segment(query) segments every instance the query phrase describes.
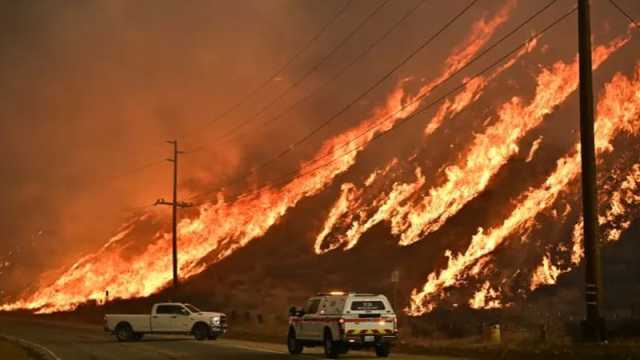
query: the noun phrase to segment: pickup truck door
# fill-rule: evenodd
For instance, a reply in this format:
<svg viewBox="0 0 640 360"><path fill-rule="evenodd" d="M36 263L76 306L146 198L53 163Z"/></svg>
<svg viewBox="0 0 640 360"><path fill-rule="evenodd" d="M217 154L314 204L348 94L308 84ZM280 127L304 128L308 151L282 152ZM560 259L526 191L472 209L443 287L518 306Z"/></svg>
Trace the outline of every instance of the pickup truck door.
<svg viewBox="0 0 640 360"><path fill-rule="evenodd" d="M186 332L190 331L190 317L188 313L185 313L186 309L179 305L158 305L151 317L151 327L153 332L165 332L169 333L174 332Z"/></svg>

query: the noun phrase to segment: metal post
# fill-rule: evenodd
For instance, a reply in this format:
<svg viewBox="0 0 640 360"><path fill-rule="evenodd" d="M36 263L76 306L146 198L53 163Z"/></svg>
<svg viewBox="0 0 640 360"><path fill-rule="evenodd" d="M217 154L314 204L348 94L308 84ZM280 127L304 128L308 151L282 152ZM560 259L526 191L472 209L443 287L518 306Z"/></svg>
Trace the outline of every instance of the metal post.
<svg viewBox="0 0 640 360"><path fill-rule="evenodd" d="M393 302L392 307L393 305L394 310L398 311L398 298L397 300L398 285L400 278L400 274L399 270L394 270L391 275L391 281L393 285Z"/></svg>
<svg viewBox="0 0 640 360"><path fill-rule="evenodd" d="M179 155L185 153L178 150L178 142L176 140L166 142L173 145L173 157L166 160L173 163L173 201L170 202L163 199L160 199L156 201L155 205L168 205L172 207L172 260L173 282L173 288L176 290L179 284L178 271L177 237L177 208L183 208L192 207L194 204L178 201L177 191L178 177L178 159Z"/></svg>
<svg viewBox="0 0 640 360"><path fill-rule="evenodd" d="M583 338L588 341L605 341L604 321L600 316L601 294L601 266L597 212L596 165L594 137L594 127L591 36L589 0L578 0L579 51L580 103L580 121L583 213L584 227L585 285L586 318L583 324Z"/></svg>
<svg viewBox="0 0 640 360"><path fill-rule="evenodd" d="M172 243L173 265L173 285L176 289L178 285L178 270L177 247L177 199L178 155L178 146L177 139L173 141L174 150L173 165L174 163L173 174L173 192L172 215Z"/></svg>

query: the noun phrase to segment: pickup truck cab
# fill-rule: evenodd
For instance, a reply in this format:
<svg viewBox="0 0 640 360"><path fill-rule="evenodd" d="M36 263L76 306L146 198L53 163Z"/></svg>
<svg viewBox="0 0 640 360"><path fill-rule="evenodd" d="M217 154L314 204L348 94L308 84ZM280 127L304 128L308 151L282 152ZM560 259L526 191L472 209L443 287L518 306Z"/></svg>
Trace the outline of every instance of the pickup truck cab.
<svg viewBox="0 0 640 360"><path fill-rule="evenodd" d="M140 340L146 334L173 334L192 335L198 340L215 339L227 330L226 318L225 314L216 312L204 312L192 305L180 303L158 303L153 306L149 315L139 314L107 314L104 318L104 330L115 335L119 341L127 341Z"/></svg>
<svg viewBox="0 0 640 360"><path fill-rule="evenodd" d="M373 294L332 292L333 293L322 293L310 298L303 309L291 308L290 313L287 345L290 354L300 354L304 347L323 346L326 358L336 358L341 354L347 353L349 349L364 349L373 348L378 357L389 357L392 345L398 338L397 318L386 296Z"/></svg>

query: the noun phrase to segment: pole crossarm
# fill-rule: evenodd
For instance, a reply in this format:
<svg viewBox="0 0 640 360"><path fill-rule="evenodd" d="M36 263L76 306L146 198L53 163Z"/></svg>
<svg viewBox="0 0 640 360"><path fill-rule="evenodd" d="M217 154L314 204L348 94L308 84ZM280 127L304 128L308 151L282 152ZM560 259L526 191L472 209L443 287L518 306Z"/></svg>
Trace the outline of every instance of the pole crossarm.
<svg viewBox="0 0 640 360"><path fill-rule="evenodd" d="M163 198L162 198L155 201L154 206L162 205L173 206L173 201L168 201ZM179 201L176 204L177 207L182 208L189 208L195 206L195 204L191 202Z"/></svg>

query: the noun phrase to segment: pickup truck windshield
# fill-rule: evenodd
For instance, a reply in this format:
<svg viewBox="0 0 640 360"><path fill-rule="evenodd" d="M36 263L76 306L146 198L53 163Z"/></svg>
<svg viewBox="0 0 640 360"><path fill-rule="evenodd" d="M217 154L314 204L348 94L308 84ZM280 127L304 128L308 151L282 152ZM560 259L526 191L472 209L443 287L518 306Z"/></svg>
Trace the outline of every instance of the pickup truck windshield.
<svg viewBox="0 0 640 360"><path fill-rule="evenodd" d="M185 307L190 311L193 313L199 313L202 311L200 310L194 306L190 304L185 304Z"/></svg>

